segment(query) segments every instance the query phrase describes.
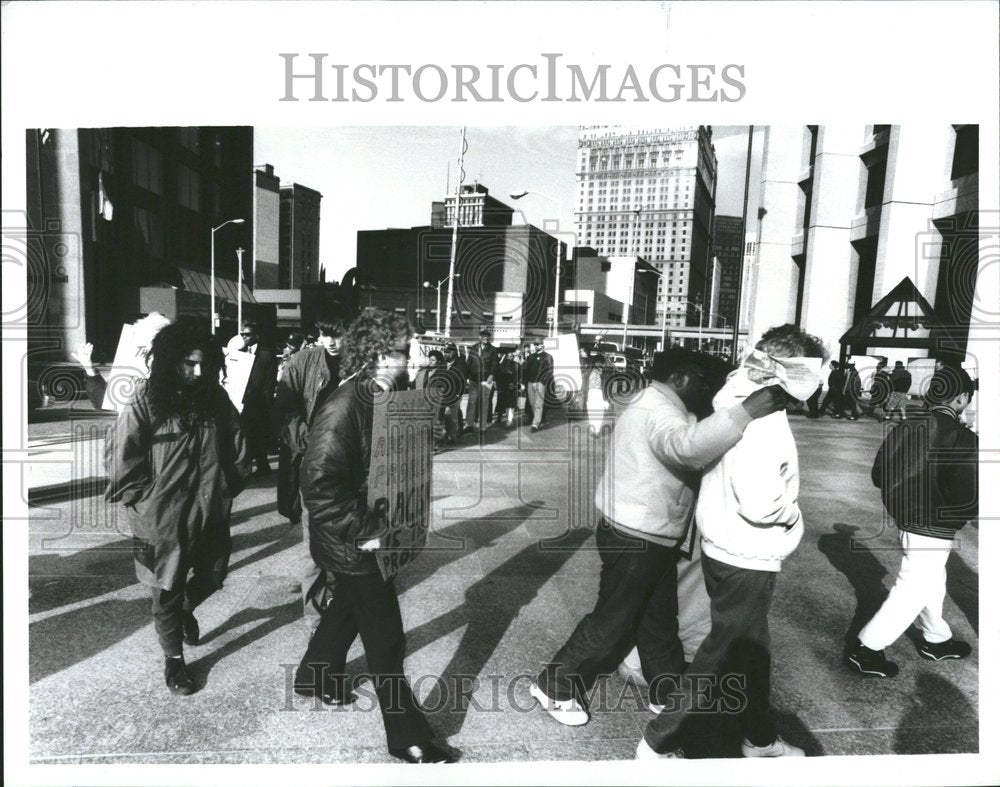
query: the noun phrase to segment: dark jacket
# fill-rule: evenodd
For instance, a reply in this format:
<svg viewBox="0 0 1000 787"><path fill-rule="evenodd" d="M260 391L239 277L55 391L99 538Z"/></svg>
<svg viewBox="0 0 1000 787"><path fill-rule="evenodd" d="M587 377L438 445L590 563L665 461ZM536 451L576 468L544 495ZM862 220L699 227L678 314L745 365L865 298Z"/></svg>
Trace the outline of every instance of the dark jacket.
<svg viewBox="0 0 1000 787"><path fill-rule="evenodd" d="M105 465L110 480L105 497L110 502L123 502L126 517L138 542L135 551L137 577L144 585L171 590L190 567L193 553L201 559L220 558L228 561L230 546L229 518L233 498L243 489L251 469L237 411L222 388L217 389L212 417L185 430L177 417L164 420L153 417L148 395L148 382L139 380L132 401L121 411L105 442Z"/></svg>
<svg viewBox="0 0 1000 787"><path fill-rule="evenodd" d="M356 574L377 573L379 569L373 553L363 552L357 547L381 531L378 520L370 514L367 504L368 478L370 459L373 403L372 382L366 378L357 378L346 382L323 401L314 415L301 471L301 488L304 504L309 514L310 548L313 559L320 568L336 573Z"/></svg>
<svg viewBox="0 0 1000 787"><path fill-rule="evenodd" d="M459 404L466 388L466 381L469 375L467 366L464 360L458 356L452 365L444 367L438 379L442 387L442 406L455 406Z"/></svg>
<svg viewBox="0 0 1000 787"><path fill-rule="evenodd" d="M882 501L900 529L930 537L952 539L968 520L978 517L978 437L958 421L956 414L949 407L933 407L891 430L878 451L871 472L872 481L881 491Z"/></svg>
<svg viewBox="0 0 1000 787"><path fill-rule="evenodd" d="M542 351L531 355L526 363L526 382L531 383L541 383L548 385L552 378L553 366L553 360L551 355L543 350Z"/></svg>
<svg viewBox="0 0 1000 787"><path fill-rule="evenodd" d="M495 375L498 364L498 351L492 344L488 343L482 346L477 345L470 354L468 360L468 378L470 383L480 383Z"/></svg>
<svg viewBox="0 0 1000 787"><path fill-rule="evenodd" d="M899 393L905 393L909 392L912 382L912 375L904 368L894 368L890 376L893 391Z"/></svg>
<svg viewBox="0 0 1000 787"><path fill-rule="evenodd" d="M872 379L870 397L870 401L873 406L884 406L892 389L889 371L884 368L877 371Z"/></svg>
<svg viewBox="0 0 1000 787"><path fill-rule="evenodd" d="M259 413L268 409L274 396L277 367L274 353L258 343L243 399L244 413Z"/></svg>
<svg viewBox="0 0 1000 787"><path fill-rule="evenodd" d="M317 346L300 351L291 358L278 385L275 404L283 419L283 425L279 438L290 451L293 459L301 456L306 450L309 429L318 401L339 384L339 376L331 377L326 348ZM334 365L335 369L339 367L339 357Z"/></svg>

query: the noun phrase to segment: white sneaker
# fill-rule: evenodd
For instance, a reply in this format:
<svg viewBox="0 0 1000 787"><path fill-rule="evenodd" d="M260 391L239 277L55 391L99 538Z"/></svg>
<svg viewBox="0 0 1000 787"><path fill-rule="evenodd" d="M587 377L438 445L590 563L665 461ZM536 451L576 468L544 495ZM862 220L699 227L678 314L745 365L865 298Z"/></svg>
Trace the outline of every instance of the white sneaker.
<svg viewBox="0 0 1000 787"><path fill-rule="evenodd" d="M542 707L557 721L568 726L580 726L586 724L590 719L589 714L576 699L557 701L547 696L536 683L532 683L528 689L531 694Z"/></svg>
<svg viewBox="0 0 1000 787"><path fill-rule="evenodd" d="M654 751L642 737L636 749L635 760L655 760L662 759L685 758L682 749L678 748L661 754Z"/></svg>
<svg viewBox="0 0 1000 787"><path fill-rule="evenodd" d="M664 705L660 705L653 702L649 700L648 707L649 711L656 715L660 714L664 711L665 707Z"/></svg>
<svg viewBox="0 0 1000 787"><path fill-rule="evenodd" d="M744 757L751 758L766 758L788 756L793 756L800 757L805 756L804 750L791 745L782 739L779 734L771 745L761 747L755 746L745 739L742 741L742 753Z"/></svg>

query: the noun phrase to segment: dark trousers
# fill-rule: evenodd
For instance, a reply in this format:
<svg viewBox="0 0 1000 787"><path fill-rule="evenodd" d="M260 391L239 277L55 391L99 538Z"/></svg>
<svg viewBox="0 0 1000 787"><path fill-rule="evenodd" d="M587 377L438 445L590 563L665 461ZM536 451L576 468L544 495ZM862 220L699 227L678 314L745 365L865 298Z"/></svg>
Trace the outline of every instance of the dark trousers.
<svg viewBox="0 0 1000 787"><path fill-rule="evenodd" d="M299 491L302 455L293 457L292 451L285 444L279 443L278 450L278 458L277 501L279 513L293 522L301 521L302 509Z"/></svg>
<svg viewBox="0 0 1000 787"><path fill-rule="evenodd" d="M183 654L183 622L186 614L191 613L198 605L223 586L228 564L228 556L220 556L209 562L195 563L191 577L178 581L171 590L151 588L154 625L163 652L166 657L179 656Z"/></svg>
<svg viewBox="0 0 1000 787"><path fill-rule="evenodd" d="M429 742L434 735L422 711L418 706L403 672L403 662L405 655L405 638L394 582L383 580L380 574L349 575L337 573L335 577L336 586L331 603L327 608L300 664L296 676L296 682L323 681L327 687L331 680L344 697L348 688L344 685L347 653L355 637L360 634L381 710L389 749L397 749Z"/></svg>
<svg viewBox="0 0 1000 787"><path fill-rule="evenodd" d="M267 407L249 406L245 405L241 417L241 423L250 457L256 464L258 471L269 467L268 456L268 425L269 415Z"/></svg>
<svg viewBox="0 0 1000 787"><path fill-rule="evenodd" d="M829 408L833 405L833 412L839 416L842 407L838 401L839 395L830 389L824 399L818 413L819 416L824 415Z"/></svg>
<svg viewBox="0 0 1000 787"><path fill-rule="evenodd" d="M537 683L548 696L559 701L574 697L583 702L599 676L615 669L634 642L638 649L644 677L653 688L654 702L677 690L674 680L684 669L683 649L678 635L677 566L678 550L626 536L602 519L595 534L602 565L597 601L593 611L582 619L568 640L538 676Z"/></svg>
<svg viewBox="0 0 1000 787"><path fill-rule="evenodd" d="M661 753L682 746L683 727L692 712L704 712L706 706L696 698L704 694L704 686L697 687L698 679L708 675L721 682L728 669L730 675L743 678L746 682L742 692L740 722L744 737L754 745L765 746L774 742L777 734L769 709L770 681L770 644L768 626L768 615L777 573L737 568L702 555L702 567L711 605L711 632L701 645L681 684L681 703L674 702L646 726L645 738L650 747ZM732 686L726 692L734 695Z"/></svg>

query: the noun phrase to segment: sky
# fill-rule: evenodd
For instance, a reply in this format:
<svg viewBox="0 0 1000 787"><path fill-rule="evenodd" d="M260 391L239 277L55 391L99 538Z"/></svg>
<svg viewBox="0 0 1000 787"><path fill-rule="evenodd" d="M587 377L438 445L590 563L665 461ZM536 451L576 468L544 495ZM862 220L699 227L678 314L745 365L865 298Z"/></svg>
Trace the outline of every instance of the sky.
<svg viewBox="0 0 1000 787"><path fill-rule="evenodd" d="M321 192L320 259L328 280L338 280L356 263L356 233L360 230L407 227L430 224L431 202L455 191L462 129L455 127L428 127L381 126L290 129L255 127L254 165L272 164L283 185L296 182ZM466 129L465 183L482 182L492 195L516 209L515 224L524 221L558 234L570 247L575 245L573 214L578 126L520 127L470 127ZM746 155L747 127L715 126L712 134L718 160L717 214L742 216ZM755 131L748 218L751 230L755 226L763 126ZM518 201L510 200L510 193L534 192Z"/></svg>

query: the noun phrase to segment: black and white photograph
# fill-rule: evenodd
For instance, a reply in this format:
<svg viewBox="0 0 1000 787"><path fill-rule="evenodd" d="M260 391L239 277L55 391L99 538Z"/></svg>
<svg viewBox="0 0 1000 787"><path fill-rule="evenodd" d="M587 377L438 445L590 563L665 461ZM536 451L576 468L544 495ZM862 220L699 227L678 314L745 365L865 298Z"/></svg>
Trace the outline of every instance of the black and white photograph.
<svg viewBox="0 0 1000 787"><path fill-rule="evenodd" d="M240 3L11 3L5 4L3 119L5 780L12 784L227 783L280 779L348 783L996 783L996 586L979 557L994 551L1000 312L996 6L988 3L539 3ZM868 23L910 17L914 41L943 55L918 74L878 73L879 64L922 60L885 30L841 38ZM814 46L856 61L871 42L886 42L870 64L797 63ZM783 100L779 72L844 94ZM743 47L745 35L788 47L788 58ZM189 45L149 37L189 30L206 21ZM35 72L12 70L34 41ZM581 30L615 43L578 43Z"/></svg>

